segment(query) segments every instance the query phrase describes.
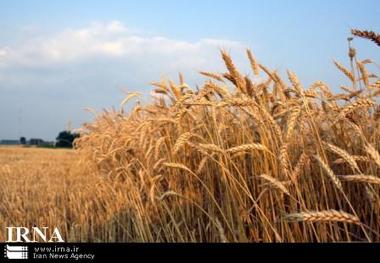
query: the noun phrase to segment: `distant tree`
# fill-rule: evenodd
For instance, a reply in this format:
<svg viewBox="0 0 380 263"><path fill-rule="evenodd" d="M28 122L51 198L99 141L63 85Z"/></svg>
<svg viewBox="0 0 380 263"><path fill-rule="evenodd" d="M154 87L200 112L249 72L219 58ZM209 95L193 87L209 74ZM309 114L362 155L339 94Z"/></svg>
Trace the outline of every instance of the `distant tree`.
<svg viewBox="0 0 380 263"><path fill-rule="evenodd" d="M56 147L71 148L73 147L73 143L76 138L79 138L79 134L75 133L71 133L70 131L63 131L61 132L60 132L56 139Z"/></svg>
<svg viewBox="0 0 380 263"><path fill-rule="evenodd" d="M27 141L26 143L26 138L24 137L20 137L20 144L25 145L26 145Z"/></svg>

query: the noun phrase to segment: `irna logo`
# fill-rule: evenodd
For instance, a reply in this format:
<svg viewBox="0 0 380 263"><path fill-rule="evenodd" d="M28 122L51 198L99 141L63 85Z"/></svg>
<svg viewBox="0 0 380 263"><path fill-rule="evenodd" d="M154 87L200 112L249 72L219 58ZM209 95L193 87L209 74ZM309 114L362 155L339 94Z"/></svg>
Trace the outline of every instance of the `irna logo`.
<svg viewBox="0 0 380 263"><path fill-rule="evenodd" d="M51 243L60 242L64 242L64 241L57 227L52 230L54 231L52 231L47 227L37 228L39 227L32 227L31 231L29 228L25 227L6 227L7 231L7 238L6 242L26 242L30 243L31 242L47 242Z"/></svg>

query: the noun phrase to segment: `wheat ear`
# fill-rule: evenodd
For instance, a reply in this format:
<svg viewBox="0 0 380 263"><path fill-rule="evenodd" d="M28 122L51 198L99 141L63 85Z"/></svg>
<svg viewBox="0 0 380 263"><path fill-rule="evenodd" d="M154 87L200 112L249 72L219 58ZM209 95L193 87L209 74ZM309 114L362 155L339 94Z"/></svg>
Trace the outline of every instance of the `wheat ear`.
<svg viewBox="0 0 380 263"><path fill-rule="evenodd" d="M358 217L343 211L331 210L326 210L324 211L310 211L298 213L290 214L285 217L287 220L292 221L299 221L312 223L319 222L342 222L356 224L360 224L360 220Z"/></svg>
<svg viewBox="0 0 380 263"><path fill-rule="evenodd" d="M289 191L288 190L283 183L276 179L272 177L265 174L263 174L259 176L259 177L269 182L270 184L271 185L280 190L284 193L288 195L290 195Z"/></svg>
<svg viewBox="0 0 380 263"><path fill-rule="evenodd" d="M356 36L363 38L368 39L372 41L378 45L379 47L380 45L380 34L374 33L376 32L371 31L363 30L365 31L359 30L354 29L350 31L352 32L351 33Z"/></svg>
<svg viewBox="0 0 380 263"><path fill-rule="evenodd" d="M341 180L351 182L359 182L364 183L375 184L380 185L380 178L378 177L373 176L369 175L340 175L342 176L338 176Z"/></svg>
<svg viewBox="0 0 380 263"><path fill-rule="evenodd" d="M345 75L352 81L350 82L354 82L355 80L355 78L352 72L345 67L341 64L338 62L334 60L334 63L337 68Z"/></svg>
<svg viewBox="0 0 380 263"><path fill-rule="evenodd" d="M343 188L341 183L339 179L334 173L330 167L319 157L321 156L315 155L315 159L318 160L318 161L322 167L326 172L327 174L330 178L336 187L343 192Z"/></svg>
<svg viewBox="0 0 380 263"><path fill-rule="evenodd" d="M380 167L380 155L378 151L370 144L368 144L365 148L367 152L379 167Z"/></svg>

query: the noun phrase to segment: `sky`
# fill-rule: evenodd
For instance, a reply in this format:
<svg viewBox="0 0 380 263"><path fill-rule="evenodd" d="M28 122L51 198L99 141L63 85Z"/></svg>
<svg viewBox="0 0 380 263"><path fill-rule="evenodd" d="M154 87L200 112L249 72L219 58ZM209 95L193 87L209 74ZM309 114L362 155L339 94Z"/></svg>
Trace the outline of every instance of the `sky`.
<svg viewBox="0 0 380 263"><path fill-rule="evenodd" d="M73 128L78 128L85 122L89 122L94 117L83 108L90 107L100 111L105 108L118 107L128 92L138 91L148 97L152 89L148 83L165 78L177 80L178 72L182 72L190 85L202 84L204 78L197 73L202 70L220 72L225 71L219 53L220 48L228 50L243 73L250 74L244 50L249 47L260 62L272 69L276 69L285 77L286 68L295 71L306 87L316 80L322 80L337 90L340 84L347 84L345 78L333 67L333 58L348 66L347 39L351 28L368 29L380 32L380 6L377 1L332 0L271 0L267 1L245 0L141 0L137 1L117 0L100 1L96 0L0 0L0 139L17 139L21 136L53 140L61 130L65 130L70 122ZM380 49L375 45L366 40L354 39L359 59L370 59L380 62Z"/></svg>

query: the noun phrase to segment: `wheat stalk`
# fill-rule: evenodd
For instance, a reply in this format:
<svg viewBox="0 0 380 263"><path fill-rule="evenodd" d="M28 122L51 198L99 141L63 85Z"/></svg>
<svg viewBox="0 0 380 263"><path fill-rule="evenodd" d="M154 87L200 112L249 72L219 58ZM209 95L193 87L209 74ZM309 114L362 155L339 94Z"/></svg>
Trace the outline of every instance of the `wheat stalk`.
<svg viewBox="0 0 380 263"><path fill-rule="evenodd" d="M160 152L160 148L162 144L163 144L166 139L166 137L162 137L160 138L156 141L154 154L154 158L157 160L159 156Z"/></svg>
<svg viewBox="0 0 380 263"><path fill-rule="evenodd" d="M351 167L354 171L361 173L361 172L355 160L349 153L342 149L334 145L324 142L324 146L344 159Z"/></svg>
<svg viewBox="0 0 380 263"><path fill-rule="evenodd" d="M219 74L208 72L201 71L200 74L205 76L219 81L224 82L223 78Z"/></svg>
<svg viewBox="0 0 380 263"><path fill-rule="evenodd" d="M259 64L257 62L251 51L248 48L247 51L247 55L250 62L250 63L252 70L253 71L255 76L259 76L260 70Z"/></svg>
<svg viewBox="0 0 380 263"><path fill-rule="evenodd" d="M350 82L355 82L355 78L352 72L345 67L341 64L338 62L334 60L334 63L337 68L345 75L352 81Z"/></svg>
<svg viewBox="0 0 380 263"><path fill-rule="evenodd" d="M264 145L256 143L251 143L253 144L247 144L234 147L227 149L226 152L229 153L233 154L241 152L251 151L255 150L260 151L264 151L270 153L271 153L269 149Z"/></svg>
<svg viewBox="0 0 380 263"><path fill-rule="evenodd" d="M288 120L287 125L287 130L285 135L285 139L287 142L290 138L292 134L297 123L297 120L301 112L301 108L299 106L295 106L292 111Z"/></svg>
<svg viewBox="0 0 380 263"><path fill-rule="evenodd" d="M315 158L320 164L330 178L331 180L338 189L343 192L343 188L341 183L339 179L334 173L330 167L322 160L320 156L316 155L315 154Z"/></svg>
<svg viewBox="0 0 380 263"><path fill-rule="evenodd" d="M303 152L300 157L295 167L291 176L292 179L295 183L301 174L303 168L307 166L307 165L310 161L310 159L308 155L304 152Z"/></svg>
<svg viewBox="0 0 380 263"><path fill-rule="evenodd" d="M380 45L380 34L378 34L372 31L363 30L359 30L353 29L352 28L351 33L354 35L359 37L368 39L372 41L378 45L379 47Z"/></svg>
<svg viewBox="0 0 380 263"><path fill-rule="evenodd" d="M179 169L187 171L191 173L193 173L186 165L178 163L172 163L166 162L164 163L163 164L163 165L170 168Z"/></svg>
<svg viewBox="0 0 380 263"><path fill-rule="evenodd" d="M121 102L120 107L123 108L132 98L137 97L142 95L141 93L137 93L136 92L128 94L126 98Z"/></svg>
<svg viewBox="0 0 380 263"><path fill-rule="evenodd" d="M291 82L293 87L299 95L303 95L304 93L303 89L297 76L295 73L289 70L287 70L288 77L290 81Z"/></svg>
<svg viewBox="0 0 380 263"><path fill-rule="evenodd" d="M380 167L380 155L378 151L370 144L367 144L365 147L365 148L367 152L379 167Z"/></svg>
<svg viewBox="0 0 380 263"><path fill-rule="evenodd" d="M371 161L368 157L364 156L351 155L351 158L355 160L355 162L369 162ZM337 159L332 163L337 164L342 164L347 162L347 160L342 158L339 158Z"/></svg>
<svg viewBox="0 0 380 263"><path fill-rule="evenodd" d="M178 153L178 152L182 147L183 146L190 140L193 135L193 134L189 132L185 132L187 133L182 134L177 140L173 148L173 152L174 154Z"/></svg>
<svg viewBox="0 0 380 263"><path fill-rule="evenodd" d="M245 89L245 84L244 80L234 64L231 58L226 51L222 50L221 53L222 57L229 72L232 78L236 84L236 86L241 92L245 92L244 87Z"/></svg>
<svg viewBox="0 0 380 263"><path fill-rule="evenodd" d="M323 211L310 211L298 213L290 214L284 217L289 221L299 221L311 223L320 222L341 222L355 224L361 224L360 219L356 216L350 214L343 211L331 210L327 210Z"/></svg>
<svg viewBox="0 0 380 263"><path fill-rule="evenodd" d="M286 175L288 175L290 171L289 170L289 156L287 151L287 147L288 147L285 143L280 149L280 154L279 156L281 165L283 168Z"/></svg>
<svg viewBox="0 0 380 263"><path fill-rule="evenodd" d="M372 184L376 184L380 185L380 178L378 177L373 176L369 175L363 175L359 174L361 175L342 175L338 176L341 180L349 182L359 182Z"/></svg>
<svg viewBox="0 0 380 263"><path fill-rule="evenodd" d="M366 108L373 107L375 104L372 100L368 99L360 99L348 105L343 108L339 114L339 115L335 123L342 119L346 117L346 115L354 111L355 109L364 107Z"/></svg>
<svg viewBox="0 0 380 263"><path fill-rule="evenodd" d="M196 172L197 174L201 173L207 162L209 158L210 157L206 155L206 156L203 157L199 163L198 168Z"/></svg>
<svg viewBox="0 0 380 263"><path fill-rule="evenodd" d="M218 146L214 144L201 144L197 145L203 150L214 152L222 153L226 152L223 149Z"/></svg>
<svg viewBox="0 0 380 263"><path fill-rule="evenodd" d="M259 177L267 181L274 187L280 190L284 193L288 195L290 195L290 194L288 190L282 182L272 177L265 174L263 174L259 176Z"/></svg>
<svg viewBox="0 0 380 263"><path fill-rule="evenodd" d="M220 239L222 243L228 243L228 239L226 237L225 232L222 226L222 225L218 219L216 217L215 222L216 226L218 230Z"/></svg>
<svg viewBox="0 0 380 263"><path fill-rule="evenodd" d="M362 76L362 79L366 87L370 86L369 85L369 75L367 70L363 63L359 61L357 61L357 64L359 69Z"/></svg>

